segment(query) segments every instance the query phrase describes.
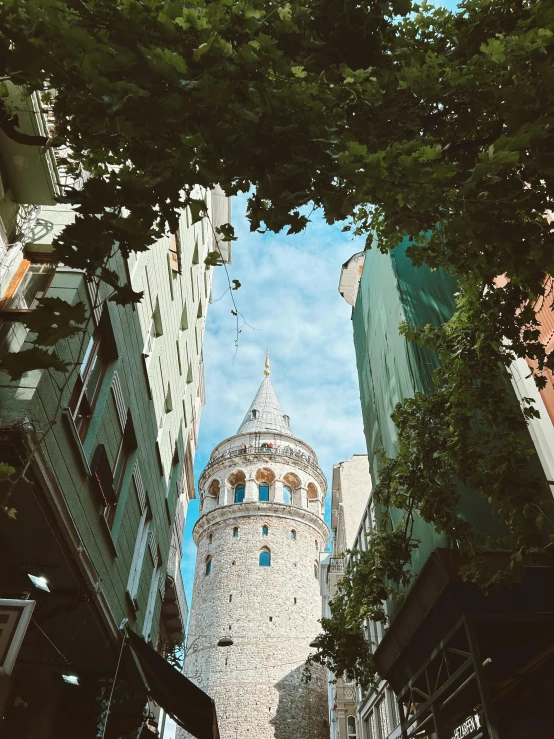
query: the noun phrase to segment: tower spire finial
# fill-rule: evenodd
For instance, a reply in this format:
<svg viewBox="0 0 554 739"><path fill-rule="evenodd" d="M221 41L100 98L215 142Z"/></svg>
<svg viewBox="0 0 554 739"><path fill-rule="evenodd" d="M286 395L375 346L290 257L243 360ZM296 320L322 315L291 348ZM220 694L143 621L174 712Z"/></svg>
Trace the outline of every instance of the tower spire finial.
<svg viewBox="0 0 554 739"><path fill-rule="evenodd" d="M264 374L268 378L270 374L270 366L269 353L269 349L267 349L266 352L266 356Z"/></svg>

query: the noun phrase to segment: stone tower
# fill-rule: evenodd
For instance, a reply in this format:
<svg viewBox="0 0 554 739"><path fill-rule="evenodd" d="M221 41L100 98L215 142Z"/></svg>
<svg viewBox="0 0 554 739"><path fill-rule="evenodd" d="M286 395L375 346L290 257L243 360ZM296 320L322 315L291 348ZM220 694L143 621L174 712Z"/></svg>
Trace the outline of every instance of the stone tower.
<svg viewBox="0 0 554 739"><path fill-rule="evenodd" d="M221 739L326 739L329 735L326 679L324 670L316 665L309 683L301 680L306 657L313 651L308 645L320 631L319 554L327 544L329 532L323 518L326 482L313 449L292 435L288 416L284 415L269 378L269 363L267 359L264 379L237 433L216 446L199 480L201 514L192 534L198 549L184 673L215 700ZM232 639L232 646L217 646L222 638Z"/></svg>

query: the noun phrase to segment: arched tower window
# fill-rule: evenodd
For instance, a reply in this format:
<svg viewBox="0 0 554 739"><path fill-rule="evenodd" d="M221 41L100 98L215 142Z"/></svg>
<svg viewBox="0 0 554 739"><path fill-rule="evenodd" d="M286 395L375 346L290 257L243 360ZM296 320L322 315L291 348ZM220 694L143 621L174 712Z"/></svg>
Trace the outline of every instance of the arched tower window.
<svg viewBox="0 0 554 739"><path fill-rule="evenodd" d="M269 486L267 483L263 483L259 485L259 501L269 501Z"/></svg>
<svg viewBox="0 0 554 739"><path fill-rule="evenodd" d="M284 503L289 504L291 504L292 498L292 493L291 489L288 485L284 485L283 488L283 497Z"/></svg>
<svg viewBox="0 0 554 739"><path fill-rule="evenodd" d="M258 410L254 409L251 412L251 417L254 421L255 420L258 418Z"/></svg>
<svg viewBox="0 0 554 739"><path fill-rule="evenodd" d="M211 545L213 539L213 535L210 533L208 536L208 544Z"/></svg>
<svg viewBox="0 0 554 739"><path fill-rule="evenodd" d="M319 550L319 544L317 540L315 540L315 549L317 553Z"/></svg>
<svg viewBox="0 0 554 739"><path fill-rule="evenodd" d="M262 528L262 534L263 536L267 536L268 534L268 526L266 525L265 524Z"/></svg>
<svg viewBox="0 0 554 739"><path fill-rule="evenodd" d="M235 503L241 503L244 501L245 489L245 485L241 483L235 486Z"/></svg>
<svg viewBox="0 0 554 739"><path fill-rule="evenodd" d="M269 549L265 549L260 552L259 559L259 566L264 567L269 567L271 564L271 555Z"/></svg>
<svg viewBox="0 0 554 739"><path fill-rule="evenodd" d="M234 527L233 530L233 536L234 538L238 538L239 536L239 531L238 527Z"/></svg>
<svg viewBox="0 0 554 739"><path fill-rule="evenodd" d="M293 528L293 530L291 530L290 535L291 540L296 540L296 532Z"/></svg>
<svg viewBox="0 0 554 739"><path fill-rule="evenodd" d="M205 571L205 575L209 575L211 573L212 569L212 560L211 556L206 557Z"/></svg>
<svg viewBox="0 0 554 739"><path fill-rule="evenodd" d="M347 720L348 739L357 739L356 721L354 716L349 716Z"/></svg>

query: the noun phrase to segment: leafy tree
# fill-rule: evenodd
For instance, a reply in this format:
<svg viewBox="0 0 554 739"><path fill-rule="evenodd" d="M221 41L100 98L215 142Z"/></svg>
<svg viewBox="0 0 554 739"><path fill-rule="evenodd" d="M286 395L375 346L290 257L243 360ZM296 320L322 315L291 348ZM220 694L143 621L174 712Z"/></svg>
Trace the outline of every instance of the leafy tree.
<svg viewBox="0 0 554 739"><path fill-rule="evenodd" d="M180 209L190 207L194 221L204 217L205 207L193 188L219 183L228 195L251 191L248 213L252 229L302 231L308 219L301 207L309 204L322 209L329 223L349 219L346 227L389 251L406 236L415 238L410 253L414 263L442 267L459 278L460 292L456 315L441 328L405 327L407 335L440 353L435 393L407 400L394 411L399 433L398 456L384 463L376 493L383 505L405 509L406 519L396 530L385 528L365 562L367 578L347 577L328 629L327 658L344 668L356 666L338 645L345 628L359 637L366 600L374 605L385 597L383 576L393 585L408 576L412 544L411 523L417 515L447 534L470 557L466 577L484 581L475 552L485 545L457 516L456 478L483 493L507 527L504 545L512 551L512 572L529 556L544 555L542 527L551 532L543 481L529 472L530 444L525 421L537 413L527 399L522 412L512 404L507 367L516 356L536 359L538 380L547 359L531 305L544 293L545 275L554 273L554 232L544 213L552 208L554 153L554 3L550 0L465 0L456 14L403 0L197 0L192 6L175 0L5 0L0 9L0 75L30 90L55 90L56 137L69 146L65 166L90 173L82 189L65 193L79 216L54 242L60 259L108 282L118 303L141 300L106 264L115 246L124 254L147 249L166 229L175 230ZM392 572L383 574L378 544L390 553ZM506 286L497 289L496 276L506 275ZM35 360L44 367L46 349Z"/></svg>

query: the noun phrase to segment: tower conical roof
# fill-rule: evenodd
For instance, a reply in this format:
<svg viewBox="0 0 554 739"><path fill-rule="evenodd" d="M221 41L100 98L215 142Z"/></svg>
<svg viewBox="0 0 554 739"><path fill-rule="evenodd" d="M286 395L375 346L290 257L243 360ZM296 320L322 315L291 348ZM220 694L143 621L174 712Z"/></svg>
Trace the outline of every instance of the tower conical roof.
<svg viewBox="0 0 554 739"><path fill-rule="evenodd" d="M269 377L269 373L266 369L266 375L259 388L256 395L247 412L238 430L237 434L261 432L266 431L271 431L293 436L287 419L284 415Z"/></svg>

